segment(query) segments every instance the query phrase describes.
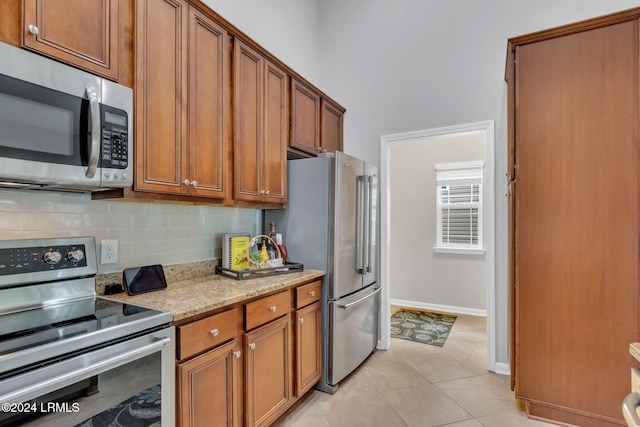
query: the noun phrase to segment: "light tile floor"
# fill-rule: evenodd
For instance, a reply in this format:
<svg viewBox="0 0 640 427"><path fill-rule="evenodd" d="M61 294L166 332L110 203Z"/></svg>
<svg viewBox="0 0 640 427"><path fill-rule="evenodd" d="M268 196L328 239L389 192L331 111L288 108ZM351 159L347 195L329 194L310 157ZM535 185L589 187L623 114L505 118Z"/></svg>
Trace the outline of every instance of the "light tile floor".
<svg viewBox="0 0 640 427"><path fill-rule="evenodd" d="M369 426L392 427L396 426L503 427L525 426L534 427L550 426L545 423L527 419L526 414L519 408L510 387L509 377L486 372L486 319L481 317L459 315L443 348L392 338L391 350L375 352L352 374L342 382L335 395L314 391L275 425L279 427L308 427Z"/></svg>

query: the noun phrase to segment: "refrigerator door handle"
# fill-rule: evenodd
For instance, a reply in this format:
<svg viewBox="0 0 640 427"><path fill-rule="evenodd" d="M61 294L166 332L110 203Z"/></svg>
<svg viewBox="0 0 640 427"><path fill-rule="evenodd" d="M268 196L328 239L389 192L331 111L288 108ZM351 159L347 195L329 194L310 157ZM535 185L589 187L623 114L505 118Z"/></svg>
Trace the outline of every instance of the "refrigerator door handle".
<svg viewBox="0 0 640 427"><path fill-rule="evenodd" d="M363 188L366 176L358 176L356 184L356 260L356 271L360 274L364 274L365 268L365 258L364 260L365 249L364 245L365 225L365 192Z"/></svg>
<svg viewBox="0 0 640 427"><path fill-rule="evenodd" d="M347 310L363 302L372 297L381 291L381 287L378 287L371 293L364 297L350 303L346 304L338 304L338 307Z"/></svg>
<svg viewBox="0 0 640 427"><path fill-rule="evenodd" d="M366 209L367 225L366 243L365 247L366 253L366 272L371 273L372 245L372 218L373 196L373 189L374 187L372 183L373 177L367 174L367 205Z"/></svg>

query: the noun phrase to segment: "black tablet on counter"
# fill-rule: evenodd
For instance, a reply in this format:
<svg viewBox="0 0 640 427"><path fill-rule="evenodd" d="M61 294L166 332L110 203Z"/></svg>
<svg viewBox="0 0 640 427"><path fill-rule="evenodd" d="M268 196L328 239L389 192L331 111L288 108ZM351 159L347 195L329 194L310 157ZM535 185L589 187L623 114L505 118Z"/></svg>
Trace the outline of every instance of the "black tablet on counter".
<svg viewBox="0 0 640 427"><path fill-rule="evenodd" d="M165 289L167 285L162 265L156 265L128 268L123 270L123 284L126 290L129 295L134 295Z"/></svg>

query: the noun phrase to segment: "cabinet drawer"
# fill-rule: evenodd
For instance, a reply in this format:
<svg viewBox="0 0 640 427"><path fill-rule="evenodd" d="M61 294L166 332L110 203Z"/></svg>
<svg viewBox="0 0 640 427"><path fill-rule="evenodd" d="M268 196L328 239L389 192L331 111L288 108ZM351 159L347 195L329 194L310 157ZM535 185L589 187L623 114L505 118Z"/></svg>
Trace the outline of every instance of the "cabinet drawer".
<svg viewBox="0 0 640 427"><path fill-rule="evenodd" d="M250 303L245 305L245 330L250 330L256 327L287 314L291 311L291 295L289 291L285 291Z"/></svg>
<svg viewBox="0 0 640 427"><path fill-rule="evenodd" d="M298 287L295 289L295 293L296 309L301 308L316 301L319 301L321 296L321 291L322 281L318 280Z"/></svg>
<svg viewBox="0 0 640 427"><path fill-rule="evenodd" d="M188 324L183 326L178 327L179 344L178 349L178 359L183 359L213 347L238 336L238 309L232 309Z"/></svg>

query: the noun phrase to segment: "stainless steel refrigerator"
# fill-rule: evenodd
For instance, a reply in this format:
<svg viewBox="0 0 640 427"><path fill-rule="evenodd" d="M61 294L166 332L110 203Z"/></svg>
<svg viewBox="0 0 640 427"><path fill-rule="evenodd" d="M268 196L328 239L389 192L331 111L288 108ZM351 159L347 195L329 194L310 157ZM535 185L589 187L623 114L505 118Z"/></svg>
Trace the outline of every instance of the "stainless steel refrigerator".
<svg viewBox="0 0 640 427"><path fill-rule="evenodd" d="M335 155L327 154L314 158L288 161L288 197L286 210L265 210L265 225L275 221L287 247L289 261L304 263L305 268L326 270L322 294L323 310L323 376L317 388L328 393L334 393L339 382L363 362L374 350L377 343L380 299L380 288L377 282L377 260L378 176L376 167L338 151Z"/></svg>

